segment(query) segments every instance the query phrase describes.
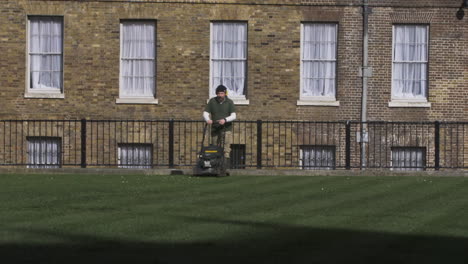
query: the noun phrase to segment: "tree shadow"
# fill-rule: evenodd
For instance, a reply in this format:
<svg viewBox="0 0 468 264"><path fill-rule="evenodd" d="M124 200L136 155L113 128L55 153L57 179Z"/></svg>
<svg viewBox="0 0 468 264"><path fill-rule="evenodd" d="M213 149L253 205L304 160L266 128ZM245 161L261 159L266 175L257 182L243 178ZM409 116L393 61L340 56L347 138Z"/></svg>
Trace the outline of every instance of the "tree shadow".
<svg viewBox="0 0 468 264"><path fill-rule="evenodd" d="M283 263L407 263L468 263L468 238L457 237L410 235L388 233L302 227L249 221L235 221L185 217L187 221L198 221L202 223L225 224L246 226L258 232L240 234L236 237L209 241L199 241L183 243L133 241L65 233L47 230L20 230L35 235L57 238L65 242L51 244L24 244L6 243L0 244L0 263L100 263L145 263L158 264L181 263Z"/></svg>

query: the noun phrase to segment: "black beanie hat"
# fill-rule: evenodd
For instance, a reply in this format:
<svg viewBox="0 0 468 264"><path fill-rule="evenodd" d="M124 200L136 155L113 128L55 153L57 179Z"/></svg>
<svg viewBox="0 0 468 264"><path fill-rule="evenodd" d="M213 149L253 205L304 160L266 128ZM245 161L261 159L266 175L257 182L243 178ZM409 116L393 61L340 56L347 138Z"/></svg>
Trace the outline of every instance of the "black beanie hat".
<svg viewBox="0 0 468 264"><path fill-rule="evenodd" d="M216 94L220 92L226 92L227 88L223 85L222 84L220 85L216 88Z"/></svg>

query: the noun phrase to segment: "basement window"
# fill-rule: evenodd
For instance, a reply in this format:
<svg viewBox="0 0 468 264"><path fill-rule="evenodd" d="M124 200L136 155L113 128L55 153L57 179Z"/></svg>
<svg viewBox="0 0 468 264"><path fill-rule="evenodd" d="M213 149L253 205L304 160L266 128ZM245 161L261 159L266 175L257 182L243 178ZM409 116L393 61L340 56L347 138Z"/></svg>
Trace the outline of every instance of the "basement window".
<svg viewBox="0 0 468 264"><path fill-rule="evenodd" d="M391 162L392 170L415 171L421 171L425 169L426 165L426 158L425 160L426 149L423 147L392 147L392 154L391 152L392 157Z"/></svg>
<svg viewBox="0 0 468 264"><path fill-rule="evenodd" d="M27 137L27 144L28 148L27 152L28 162L27 168L61 168L61 138L55 137Z"/></svg>
<svg viewBox="0 0 468 264"><path fill-rule="evenodd" d="M118 160L119 168L152 168L152 157L153 149L152 144L143 144L127 143L123 143L118 145Z"/></svg>
<svg viewBox="0 0 468 264"><path fill-rule="evenodd" d="M300 147L300 165L302 169L309 170L331 170L335 169L335 152L336 146L315 146L305 145Z"/></svg>

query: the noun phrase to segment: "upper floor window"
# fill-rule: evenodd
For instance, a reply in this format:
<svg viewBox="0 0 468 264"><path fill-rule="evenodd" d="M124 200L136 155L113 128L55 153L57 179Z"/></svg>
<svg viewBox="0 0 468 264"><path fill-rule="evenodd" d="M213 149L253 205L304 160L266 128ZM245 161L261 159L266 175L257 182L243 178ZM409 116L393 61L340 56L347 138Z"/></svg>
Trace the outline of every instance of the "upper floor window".
<svg viewBox="0 0 468 264"><path fill-rule="evenodd" d="M393 25L393 51L392 90L392 101L423 102L427 102L428 78L428 25Z"/></svg>
<svg viewBox="0 0 468 264"><path fill-rule="evenodd" d="M155 79L156 73L156 42L155 21L121 21L121 40L120 63L120 97L116 102L123 103L158 103L155 99L155 93L156 83Z"/></svg>
<svg viewBox="0 0 468 264"><path fill-rule="evenodd" d="M210 97L215 96L215 90L218 85L222 84L228 88L228 96L235 101L239 102L246 99L246 80L247 52L247 23L241 22L213 22L211 25L211 39L210 74Z"/></svg>
<svg viewBox="0 0 468 264"><path fill-rule="evenodd" d="M327 105L339 105L336 101L336 75L337 53L337 35L338 25L335 23L303 23L301 27L301 73L300 96L300 103L307 104L313 104L328 101L332 103Z"/></svg>
<svg viewBox="0 0 468 264"><path fill-rule="evenodd" d="M61 94L63 91L63 18L59 17L29 17L28 24L29 28L28 33L28 84L26 96L36 97L37 96L44 96L44 94Z"/></svg>

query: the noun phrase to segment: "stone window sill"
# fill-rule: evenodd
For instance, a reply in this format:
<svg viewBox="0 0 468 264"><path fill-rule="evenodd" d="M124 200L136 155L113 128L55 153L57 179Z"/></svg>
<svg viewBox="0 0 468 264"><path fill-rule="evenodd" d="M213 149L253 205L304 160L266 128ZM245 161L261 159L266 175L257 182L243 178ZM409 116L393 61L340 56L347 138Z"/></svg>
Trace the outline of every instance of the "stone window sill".
<svg viewBox="0 0 468 264"><path fill-rule="evenodd" d="M24 96L26 98L34 98L41 99L39 98L48 99L64 99L65 97L63 93L57 92L47 92L43 91L45 92L26 92Z"/></svg>
<svg viewBox="0 0 468 264"><path fill-rule="evenodd" d="M297 101L297 105L300 106L329 106L336 107L340 106L340 102L333 99L334 100L330 100L322 99L324 100L316 99L313 100L309 99L302 99Z"/></svg>
<svg viewBox="0 0 468 264"><path fill-rule="evenodd" d="M230 99L234 102L235 105L249 105L250 103L250 101L248 99L244 98L235 98L227 97ZM208 103L211 98L209 99L207 99L207 103Z"/></svg>
<svg viewBox="0 0 468 264"><path fill-rule="evenodd" d="M158 104L158 99L152 98L117 98L116 101L117 104Z"/></svg>
<svg viewBox="0 0 468 264"><path fill-rule="evenodd" d="M409 107L424 108L429 108L431 107L431 103L426 101L427 100L396 100L394 99L388 103L389 107L406 107L411 108Z"/></svg>

